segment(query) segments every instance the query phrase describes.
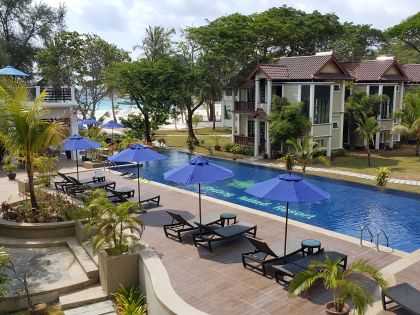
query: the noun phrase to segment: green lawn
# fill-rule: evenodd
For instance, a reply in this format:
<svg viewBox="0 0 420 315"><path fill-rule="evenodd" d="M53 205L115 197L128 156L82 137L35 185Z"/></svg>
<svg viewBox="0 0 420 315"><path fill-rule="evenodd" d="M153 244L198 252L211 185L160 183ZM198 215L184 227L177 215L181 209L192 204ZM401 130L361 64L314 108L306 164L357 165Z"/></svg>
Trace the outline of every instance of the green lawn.
<svg viewBox="0 0 420 315"><path fill-rule="evenodd" d="M195 130L195 134L198 135L222 135L231 134L231 128L229 127L217 127L214 131L211 127L208 127L204 128L199 128ZM158 137L161 135L176 135L180 136L183 135L187 135L188 133L187 129L181 129L177 130L160 130L156 131L156 137Z"/></svg>

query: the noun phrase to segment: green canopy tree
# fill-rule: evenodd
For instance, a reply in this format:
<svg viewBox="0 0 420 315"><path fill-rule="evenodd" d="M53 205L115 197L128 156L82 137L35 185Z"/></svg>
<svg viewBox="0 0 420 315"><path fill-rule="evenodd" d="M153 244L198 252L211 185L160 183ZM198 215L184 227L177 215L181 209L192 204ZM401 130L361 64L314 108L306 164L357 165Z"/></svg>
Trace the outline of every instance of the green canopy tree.
<svg viewBox="0 0 420 315"><path fill-rule="evenodd" d="M294 104L290 104L285 98L281 98L277 96L273 96L272 107L269 117L271 122L269 126L272 142L276 145L281 145L283 153L286 149L286 143L288 139L295 139L304 136L306 136L310 129L311 125L309 118L304 114L302 112L303 105L300 103Z"/></svg>
<svg viewBox="0 0 420 315"><path fill-rule="evenodd" d="M416 140L416 144L415 155L419 157L420 145L420 87L412 90L407 91L404 96L403 108L395 112L395 116L400 119L400 123L393 127L391 132L394 134L403 134L412 137Z"/></svg>
<svg viewBox="0 0 420 315"><path fill-rule="evenodd" d="M11 65L24 71L31 72L36 52L51 40L55 34L64 28L64 22L66 11L64 4L55 8L41 1L27 0L0 0L0 42L2 45L3 55L7 57L6 61Z"/></svg>
<svg viewBox="0 0 420 315"><path fill-rule="evenodd" d="M410 49L414 49L418 53L420 54L420 12L417 12L415 15L411 16L404 20L400 23L386 30L385 34L388 39L395 39L404 43L405 47Z"/></svg>
<svg viewBox="0 0 420 315"><path fill-rule="evenodd" d="M128 61L129 57L128 53L107 42L94 34L80 34L76 32L60 32L54 39L45 49L37 54L37 58L41 72L44 78L54 85L68 85L73 84L81 87L80 92L76 96L80 111L84 119L88 117L95 117L99 102L110 94L110 90L105 83L105 71L112 63L117 62Z"/></svg>
<svg viewBox="0 0 420 315"><path fill-rule="evenodd" d="M31 204L33 209L38 209L34 188L34 173L35 169L34 164L36 156L51 146L59 147L62 141L67 133L67 129L64 124L57 122L50 122L45 119L47 110L43 104L44 92L35 100L29 102L29 93L26 84L12 81L0 84L0 110L2 114L0 117L0 138L9 152L21 155L25 163L27 174L29 181L29 188Z"/></svg>

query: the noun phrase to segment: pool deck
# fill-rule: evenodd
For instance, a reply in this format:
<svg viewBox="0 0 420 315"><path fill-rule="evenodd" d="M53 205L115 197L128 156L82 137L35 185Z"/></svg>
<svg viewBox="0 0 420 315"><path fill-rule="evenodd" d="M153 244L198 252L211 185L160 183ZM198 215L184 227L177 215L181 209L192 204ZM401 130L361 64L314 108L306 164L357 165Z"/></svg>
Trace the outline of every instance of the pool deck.
<svg viewBox="0 0 420 315"><path fill-rule="evenodd" d="M277 284L273 278L268 278L242 267L240 254L253 249L247 239L236 239L215 245L213 253L194 247L191 236L185 237L185 243L180 243L164 236L162 225L170 222L170 216L164 211L169 210L178 212L188 219L198 217L198 199L197 194L154 182L141 183L141 192L146 193L156 193L161 195L161 206L148 209L146 213L139 215L147 226L142 237L159 256L167 271L172 285L177 294L189 304L202 311L211 314L324 314L324 304L331 300L331 295L318 284L302 297L291 298L285 287ZM420 250L410 254L395 251L385 248L381 251L377 251L372 244L359 245L358 240L344 235L295 221L289 220L288 236L299 239L313 238L320 240L324 249L338 251L348 255L349 263L359 258L367 259L378 268L382 269L391 285L406 281L420 290ZM202 200L203 214L229 212L237 214L238 220L253 223L258 226L257 237L265 240L269 244L283 239L285 225L284 218L232 204L227 202L204 196ZM137 181L125 179L115 174L106 172L107 179L117 181L117 187L137 187ZM16 196L17 185L12 184L3 176L0 180L0 188L10 186L6 192L0 190L0 200L7 200L6 195L10 196L12 190ZM409 314L403 311L382 311L380 303L376 303L367 314ZM92 177L93 171L81 173L80 178ZM66 171L72 171L71 164L66 164Z"/></svg>
<svg viewBox="0 0 420 315"><path fill-rule="evenodd" d="M149 209L145 213L140 215L146 226L143 237L150 247L158 253L168 273L173 287L180 297L196 308L210 314L324 314L323 304L331 300L331 295L318 285L302 297L290 298L286 288L276 283L274 279L265 277L242 267L241 253L252 250L250 243L245 239L236 239L215 245L212 253L200 248L194 247L191 236L187 236L184 244L164 237L162 225L170 222L170 218L165 211L169 210L178 212L188 219L198 216L198 201L197 194L161 184L152 182L141 185L141 191L145 193L156 193L161 195L161 206ZM398 272L397 280L413 278L411 267L420 258L397 251L393 252L387 248L378 252L371 243L361 247L356 239L340 234L291 220L288 232L290 237L301 239L313 238L320 240L324 249L338 251L348 255L349 263L359 258L367 259L378 268L386 270L386 275L392 285L395 281L394 273ZM253 223L258 226L257 237L266 240L269 244L283 239L285 225L283 218L204 196L202 202L203 214L229 212L237 214L238 220ZM113 174L107 174L107 178L116 180L119 186L127 186L135 188L137 184L135 180L127 180ZM381 312L377 304L371 314ZM420 276L419 267L416 271Z"/></svg>

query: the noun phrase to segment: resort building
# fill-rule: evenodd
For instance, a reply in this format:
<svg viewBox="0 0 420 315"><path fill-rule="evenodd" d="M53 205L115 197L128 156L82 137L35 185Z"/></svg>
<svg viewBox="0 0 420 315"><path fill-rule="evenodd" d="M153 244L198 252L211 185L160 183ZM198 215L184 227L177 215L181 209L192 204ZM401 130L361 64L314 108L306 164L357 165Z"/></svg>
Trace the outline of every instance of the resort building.
<svg viewBox="0 0 420 315"><path fill-rule="evenodd" d="M222 108L224 125L232 126L232 141L238 145L253 147L255 156L265 155L269 157L280 148L272 148L270 135L268 127L269 123L268 116L271 110L272 95L283 97L290 103L303 102L304 110L310 119L312 126L309 134L318 141L320 147L326 150L327 156L331 156L331 152L336 149L340 149L350 142L350 137L354 137L354 142L363 146L363 140L349 133L344 120L344 107L345 101L352 93L363 92L389 96L388 101L381 106L377 119L381 127L381 131L377 133L375 141L375 149L391 147L400 140L399 135L391 135L390 131L395 123L394 118L394 111L401 108L404 90L414 84L418 85L420 81L420 64L401 65L392 57L379 57L375 60L347 63L340 63L331 52L324 52L312 56L290 57L280 58L276 64L259 64L249 75L245 84L240 87L226 90L222 100Z"/></svg>

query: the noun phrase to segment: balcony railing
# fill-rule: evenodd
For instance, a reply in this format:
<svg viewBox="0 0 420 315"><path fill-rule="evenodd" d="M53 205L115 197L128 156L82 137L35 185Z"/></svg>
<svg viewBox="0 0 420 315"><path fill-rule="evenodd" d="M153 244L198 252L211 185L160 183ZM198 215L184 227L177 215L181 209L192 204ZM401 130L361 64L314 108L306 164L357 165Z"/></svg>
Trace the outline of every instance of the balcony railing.
<svg viewBox="0 0 420 315"><path fill-rule="evenodd" d="M35 87L30 87L29 90L30 96L32 100L36 98L44 91L46 91L46 95L44 99L45 102L57 102L55 103L68 102L75 101L74 92L74 87L63 87L59 88L45 87L41 87L37 86Z"/></svg>
<svg viewBox="0 0 420 315"><path fill-rule="evenodd" d="M255 102L245 101L236 101L234 102L235 112L254 112L255 110Z"/></svg>
<svg viewBox="0 0 420 315"><path fill-rule="evenodd" d="M243 146L253 147L254 145L254 137L248 137L239 135L235 135L234 138L235 145L236 144Z"/></svg>

